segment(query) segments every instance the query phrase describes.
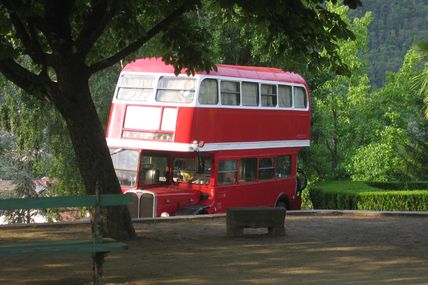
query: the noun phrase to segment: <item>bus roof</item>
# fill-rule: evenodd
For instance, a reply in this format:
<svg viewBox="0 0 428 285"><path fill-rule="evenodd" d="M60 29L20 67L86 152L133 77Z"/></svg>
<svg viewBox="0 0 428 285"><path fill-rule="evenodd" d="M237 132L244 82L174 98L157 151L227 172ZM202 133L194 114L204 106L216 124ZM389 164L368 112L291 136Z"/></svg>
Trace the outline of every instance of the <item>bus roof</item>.
<svg viewBox="0 0 428 285"><path fill-rule="evenodd" d="M265 67L245 66L218 64L217 67L217 71L211 71L210 73L204 72L197 72L197 74L204 75L209 75L227 77L235 77L262 80L286 82L302 84L306 83L304 79L298 74L290 72L286 72L277 68ZM122 70L126 72L140 72L163 73L174 73L174 69L172 65L168 65L163 62L161 58L143 58L141 59L137 59L127 64ZM185 70L181 70L181 74L185 74Z"/></svg>

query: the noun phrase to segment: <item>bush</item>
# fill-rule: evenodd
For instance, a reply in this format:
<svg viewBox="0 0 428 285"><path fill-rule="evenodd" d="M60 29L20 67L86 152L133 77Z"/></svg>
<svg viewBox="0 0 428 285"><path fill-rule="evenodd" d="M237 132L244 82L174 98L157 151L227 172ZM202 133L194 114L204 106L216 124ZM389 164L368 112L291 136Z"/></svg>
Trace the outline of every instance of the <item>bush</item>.
<svg viewBox="0 0 428 285"><path fill-rule="evenodd" d="M378 183L374 182L370 183L345 181L332 181L317 184L310 188L310 196L315 209L331 209L354 210L373 210L396 211L428 211L428 182L414 183ZM395 184L397 189L392 189ZM411 189L411 191L402 189Z"/></svg>

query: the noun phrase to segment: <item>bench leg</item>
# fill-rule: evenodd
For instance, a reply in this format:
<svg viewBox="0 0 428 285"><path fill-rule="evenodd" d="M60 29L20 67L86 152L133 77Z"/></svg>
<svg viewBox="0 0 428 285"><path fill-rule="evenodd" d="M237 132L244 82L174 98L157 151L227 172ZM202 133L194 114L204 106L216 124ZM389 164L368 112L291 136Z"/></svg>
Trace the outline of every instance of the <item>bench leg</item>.
<svg viewBox="0 0 428 285"><path fill-rule="evenodd" d="M244 228L231 226L228 226L227 229L227 236L232 237L234 237L243 236L244 230Z"/></svg>
<svg viewBox="0 0 428 285"><path fill-rule="evenodd" d="M285 235L285 228L282 226L271 226L273 227L268 227L268 234L272 236L281 236Z"/></svg>
<svg viewBox="0 0 428 285"><path fill-rule="evenodd" d="M93 284L96 285L102 285L104 284L103 277L103 266L105 253L100 253L98 252L92 255L93 263L92 270L93 268Z"/></svg>

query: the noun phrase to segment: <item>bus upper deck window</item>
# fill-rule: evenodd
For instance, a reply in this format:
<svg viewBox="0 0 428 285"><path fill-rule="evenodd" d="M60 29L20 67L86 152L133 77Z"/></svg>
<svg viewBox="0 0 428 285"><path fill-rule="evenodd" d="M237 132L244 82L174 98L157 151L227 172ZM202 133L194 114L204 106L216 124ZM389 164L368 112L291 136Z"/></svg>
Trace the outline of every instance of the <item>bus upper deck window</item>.
<svg viewBox="0 0 428 285"><path fill-rule="evenodd" d="M275 85L262 84L261 87L261 105L267 107L276 107L277 103L277 86Z"/></svg>
<svg viewBox="0 0 428 285"><path fill-rule="evenodd" d="M124 74L119 78L118 88L117 99L122 100L132 100L145 101L149 101L151 93L153 95L155 77L147 75L140 75Z"/></svg>
<svg viewBox="0 0 428 285"><path fill-rule="evenodd" d="M240 84L239 82L229 81L221 81L221 104L224 105L240 105Z"/></svg>
<svg viewBox="0 0 428 285"><path fill-rule="evenodd" d="M242 101L244 106L258 106L259 104L259 88L258 83L246 82L242 82Z"/></svg>
<svg viewBox="0 0 428 285"><path fill-rule="evenodd" d="M156 101L160 102L181 103L191 103L193 100L195 92L195 79L191 78L179 77L162 77L159 79L156 97Z"/></svg>
<svg viewBox="0 0 428 285"><path fill-rule="evenodd" d="M306 109L307 105L307 98L305 90L303 87L295 87L294 90L294 107L297 108L301 108Z"/></svg>
<svg viewBox="0 0 428 285"><path fill-rule="evenodd" d="M292 90L291 86L280 85L279 87L278 98L279 103L278 101L280 107L292 107Z"/></svg>
<svg viewBox="0 0 428 285"><path fill-rule="evenodd" d="M215 105L218 103L218 84L217 80L213 79L204 79L201 83L199 93L199 97L198 99L200 104L204 104Z"/></svg>

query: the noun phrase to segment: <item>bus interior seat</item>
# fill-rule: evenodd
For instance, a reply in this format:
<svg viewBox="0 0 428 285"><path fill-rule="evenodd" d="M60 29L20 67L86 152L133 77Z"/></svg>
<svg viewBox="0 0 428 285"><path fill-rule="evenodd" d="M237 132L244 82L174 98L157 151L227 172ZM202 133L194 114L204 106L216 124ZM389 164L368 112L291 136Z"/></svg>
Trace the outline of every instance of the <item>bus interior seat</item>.
<svg viewBox="0 0 428 285"><path fill-rule="evenodd" d="M145 173L145 184L153 184L159 182L160 173L158 169L147 169Z"/></svg>

